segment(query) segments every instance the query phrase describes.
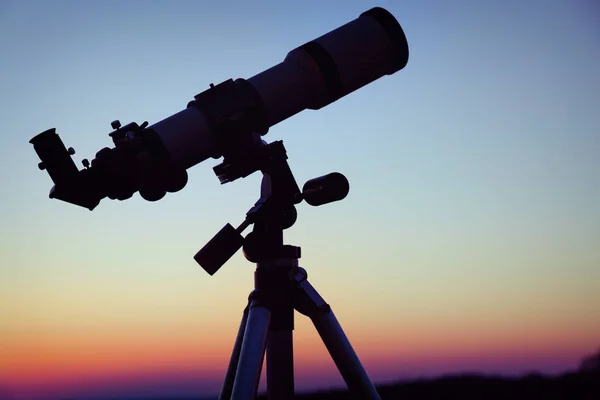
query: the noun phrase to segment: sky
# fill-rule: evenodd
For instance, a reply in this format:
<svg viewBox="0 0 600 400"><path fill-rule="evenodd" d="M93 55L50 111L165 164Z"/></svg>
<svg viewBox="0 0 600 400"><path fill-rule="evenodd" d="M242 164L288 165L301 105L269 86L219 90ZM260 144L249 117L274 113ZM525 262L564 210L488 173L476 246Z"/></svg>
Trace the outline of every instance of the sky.
<svg viewBox="0 0 600 400"><path fill-rule="evenodd" d="M185 108L194 95L229 78L249 78L282 61L290 50L346 23L377 4L389 10L403 26L411 50L405 69L380 79L318 111L306 110L272 127L264 140L283 140L298 183L338 170L350 181L350 193L343 201L319 207L300 204L297 223L285 233L286 243L302 246L301 265L308 270L310 281L331 306L374 383L468 371L514 375L536 371L553 375L575 368L582 357L600 347L600 9L595 1L305 1L301 2L115 1L0 1L0 147L2 198L0 221L0 398L46 400L68 395L83 399L130 395L215 395L219 391L248 293L253 289L253 267L240 252L212 277L195 263L192 256L226 223L239 224L259 196L259 173L222 186L211 169L220 161L211 159L189 169L189 182L183 190L151 203L136 195L126 201L104 200L92 211L47 197L52 184L28 140L54 126L66 145L76 148L75 163L112 144L108 136L111 120L155 123ZM294 335L297 390L343 386L343 382L310 321L297 313Z"/></svg>

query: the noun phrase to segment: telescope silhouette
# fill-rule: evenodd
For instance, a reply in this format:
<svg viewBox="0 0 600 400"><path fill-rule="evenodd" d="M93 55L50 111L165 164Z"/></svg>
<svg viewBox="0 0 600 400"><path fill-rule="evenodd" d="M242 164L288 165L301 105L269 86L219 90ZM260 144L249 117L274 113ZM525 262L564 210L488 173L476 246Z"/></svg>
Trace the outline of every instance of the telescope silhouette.
<svg viewBox="0 0 600 400"><path fill-rule="evenodd" d="M404 67L408 60L408 47L403 30L394 17L385 9L377 7L363 13L356 19L320 37L290 51L282 62L248 79L230 79L215 85L195 96L185 109L149 126L147 121L140 125L134 122L121 126L120 121L113 121L110 134L115 148L106 147L97 152L91 164L87 159L83 160L84 169L78 170L71 157L76 152L71 148L67 149L54 128L44 131L30 140L41 161L39 167L46 170L54 183L50 197L81 206L93 210L103 198L126 200L138 191L143 198L150 201L160 200L166 193L180 191L187 183L187 169L207 159L243 153L251 134L265 135L272 126L306 109L317 110L384 76L393 74Z"/></svg>
<svg viewBox="0 0 600 400"><path fill-rule="evenodd" d="M344 199L349 191L349 182L340 172L334 172L310 180L300 189L287 162L287 153L282 141L268 143L262 140L272 126L306 109L317 110L386 75L392 75L406 66L409 52L405 35L395 17L383 8L375 7L363 13L356 19L289 52L282 62L248 79L229 79L200 93L181 111L153 124L132 122L124 126L117 120L111 123L113 148L106 147L97 152L93 161L83 160L83 169L79 171L71 157L76 151L65 146L54 128L42 132L30 140L41 161L38 168L46 170L54 183L50 197L93 210L103 198L126 200L137 191L148 201L158 201L168 192L176 192L184 188L188 179L187 170L209 158L224 158L213 169L222 185L259 171L263 174L259 198L236 229L228 223L194 256L195 261L212 276L241 248L249 261L256 264L254 289L248 298L219 399L252 399L256 395L264 358L267 362L267 395L269 399L292 399L294 394L293 341L294 311L310 318L349 388L360 399L381 399L330 307L309 282L306 270L299 265L300 247L283 243L283 231L291 227L297 219L296 205L304 201L315 207ZM242 233L252 224L253 230L244 237Z"/></svg>

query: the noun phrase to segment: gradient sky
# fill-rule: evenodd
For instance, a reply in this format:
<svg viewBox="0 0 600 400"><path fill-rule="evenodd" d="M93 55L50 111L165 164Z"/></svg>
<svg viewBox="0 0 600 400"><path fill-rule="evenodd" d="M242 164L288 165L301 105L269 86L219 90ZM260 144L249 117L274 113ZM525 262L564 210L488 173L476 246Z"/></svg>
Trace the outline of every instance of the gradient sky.
<svg viewBox="0 0 600 400"><path fill-rule="evenodd" d="M303 246L302 262L312 282L333 308L374 382L463 371L514 374L535 370L552 374L576 367L580 358L600 345L600 9L595 1L304 1L300 2L116 1L0 1L0 174L2 186L0 273L0 398L34 399L69 393L87 397L130 394L218 393L242 312L252 285L253 266L239 253L212 278L191 257L226 223L238 224L259 195L259 174L221 187L212 170L214 159L190 169L187 188L152 204L136 196L124 202L105 200L93 211L48 198L51 180L37 169L38 158L28 141L38 133L54 126L66 145L77 149L76 162L113 143L107 135L112 119L154 123L182 109L194 95L225 79L250 77L282 61L288 51L351 20L377 4L394 13L406 32L411 52L407 68L392 76L387 76L321 110L303 112L271 128L266 140L284 140L298 183L335 170L346 174L352 187L346 200L316 209L302 203L297 224L285 233L287 242ZM303 390L343 383L310 321L299 315L295 332L297 387Z"/></svg>

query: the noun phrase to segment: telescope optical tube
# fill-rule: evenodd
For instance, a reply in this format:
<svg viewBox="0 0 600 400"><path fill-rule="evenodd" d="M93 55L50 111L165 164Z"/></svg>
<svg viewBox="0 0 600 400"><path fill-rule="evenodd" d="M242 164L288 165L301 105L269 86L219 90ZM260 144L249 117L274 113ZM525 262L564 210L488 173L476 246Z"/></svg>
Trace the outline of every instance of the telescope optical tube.
<svg viewBox="0 0 600 400"><path fill-rule="evenodd" d="M115 131L111 133L115 147L101 149L89 165L86 159L85 169L79 171L69 156L74 153L66 148L53 128L41 133L30 141L41 159L40 168L45 168L54 182L50 197L93 209L105 197L122 200L129 198L137 190L145 200L156 201L167 193L181 190L187 183L187 169L207 159L224 157L229 166L231 161L252 159L251 148L270 127L306 109L317 110L386 75L393 74L407 65L409 51L405 35L397 20L385 9L376 7L363 13L354 20L289 52L282 62L248 79L227 80L195 96L185 109L152 125L131 123L122 127L114 125ZM319 201L314 193L312 199L319 204L326 196Z"/></svg>
<svg viewBox="0 0 600 400"><path fill-rule="evenodd" d="M404 67L408 60L408 46L402 29L397 21L387 10L380 8L373 8L354 20L324 35L289 52L283 62L247 80L258 90L266 108L268 124L272 126L306 109L317 110L385 75L391 75Z"/></svg>
<svg viewBox="0 0 600 400"><path fill-rule="evenodd" d="M211 157L220 158L240 133L257 133L266 134L270 127L306 109L317 110L362 87L386 75L390 75L405 67L409 54L407 40L401 27L393 15L383 8L376 7L363 13L356 19L328 33L289 52L282 62L248 79L228 80L197 95L186 109L148 127L158 136L176 167L187 169Z"/></svg>

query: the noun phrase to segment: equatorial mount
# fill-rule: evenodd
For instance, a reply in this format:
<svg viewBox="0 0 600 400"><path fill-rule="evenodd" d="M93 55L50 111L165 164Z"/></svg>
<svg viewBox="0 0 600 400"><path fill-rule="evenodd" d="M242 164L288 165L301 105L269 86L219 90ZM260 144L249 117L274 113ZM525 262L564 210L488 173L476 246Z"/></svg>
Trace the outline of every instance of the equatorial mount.
<svg viewBox="0 0 600 400"><path fill-rule="evenodd" d="M256 134L246 138L242 146L231 146L232 151L225 154L223 162L212 169L223 185L261 170L263 175L260 198L246 214L245 220L236 229L228 223L193 257L211 276L242 247L246 258L251 262L256 263L280 257L300 258L300 248L283 244L283 230L292 227L298 217L295 205L305 200L309 205L317 206L344 199L349 191L349 184L345 176L340 173L332 173L307 181L301 191L298 186L287 161L287 153L282 141L277 141L267 144ZM241 233L253 223L253 231L244 238Z"/></svg>

